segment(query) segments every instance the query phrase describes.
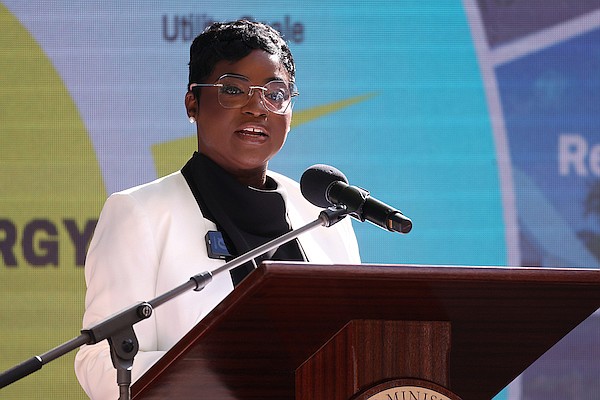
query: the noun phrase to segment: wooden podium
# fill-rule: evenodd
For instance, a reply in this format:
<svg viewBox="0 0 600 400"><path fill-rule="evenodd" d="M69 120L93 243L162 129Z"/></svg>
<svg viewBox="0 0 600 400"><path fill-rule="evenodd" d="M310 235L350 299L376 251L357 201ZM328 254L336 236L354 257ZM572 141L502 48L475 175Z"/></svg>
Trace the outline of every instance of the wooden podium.
<svg viewBox="0 0 600 400"><path fill-rule="evenodd" d="M233 292L132 386L132 399L294 399L329 400L368 399L376 385L392 387L403 379L424 380L446 388L464 400L490 399L565 335L600 307L600 270L485 267L411 266L405 265L351 265L341 266L270 262L262 265L245 279Z"/></svg>

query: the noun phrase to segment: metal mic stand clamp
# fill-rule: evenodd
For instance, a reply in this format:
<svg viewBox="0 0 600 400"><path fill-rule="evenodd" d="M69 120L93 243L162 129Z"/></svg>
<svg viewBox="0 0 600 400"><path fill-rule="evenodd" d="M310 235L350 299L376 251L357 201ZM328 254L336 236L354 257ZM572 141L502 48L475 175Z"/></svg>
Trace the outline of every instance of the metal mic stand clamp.
<svg viewBox="0 0 600 400"><path fill-rule="evenodd" d="M319 217L322 226L329 227L333 225L343 219L347 215L351 212L344 206L336 205L337 206L330 207L320 212Z"/></svg>
<svg viewBox="0 0 600 400"><path fill-rule="evenodd" d="M119 399L129 399L130 389L132 379L131 372L133 365L133 360L139 349L139 344L133 328L129 327L119 332L108 338L111 353L111 357L113 365L117 371L117 384L119 388Z"/></svg>
<svg viewBox="0 0 600 400"><path fill-rule="evenodd" d="M113 365L117 371L117 382L119 389L119 400L129 400L131 397L130 388L132 379L131 374L134 358L139 349L139 343L137 338L133 329L133 325L142 320L150 317L153 310L152 306L146 302L140 302L114 315L109 317L87 330L82 330L82 334L87 335L90 340L85 344L95 344L107 338L110 348L110 352Z"/></svg>

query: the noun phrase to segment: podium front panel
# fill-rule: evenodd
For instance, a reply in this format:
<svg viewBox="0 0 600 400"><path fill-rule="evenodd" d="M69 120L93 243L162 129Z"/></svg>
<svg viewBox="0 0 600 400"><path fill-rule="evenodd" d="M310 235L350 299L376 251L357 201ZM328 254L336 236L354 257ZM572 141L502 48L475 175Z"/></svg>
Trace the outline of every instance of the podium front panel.
<svg viewBox="0 0 600 400"><path fill-rule="evenodd" d="M197 397L226 399L293 399L295 395L295 371L351 320L409 321L446 321L450 323L452 340L448 368L448 388L464 400L492 398L554 344L600 307L600 270L487 267L465 267L398 265L323 265L271 262L262 265L248 276L233 292L132 386L133 399L188 399Z"/></svg>

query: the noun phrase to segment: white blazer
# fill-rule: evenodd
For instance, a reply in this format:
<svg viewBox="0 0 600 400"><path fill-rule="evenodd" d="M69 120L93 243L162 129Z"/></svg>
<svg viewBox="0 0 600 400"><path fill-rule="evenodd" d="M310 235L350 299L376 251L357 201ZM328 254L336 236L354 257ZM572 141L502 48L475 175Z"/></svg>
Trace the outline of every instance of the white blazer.
<svg viewBox="0 0 600 400"><path fill-rule="evenodd" d="M148 301L188 281L190 277L204 271L214 271L225 261L208 258L204 237L207 231L216 229L215 224L204 218L184 176L179 171L153 182L111 195L104 205L86 258L85 275L87 287L83 327L87 328L110 315L140 301ZM132 380L136 380L153 364L233 290L230 274L226 272L213 276L212 282L200 292L190 291L157 308L151 318L134 325L140 347L134 361ZM358 264L360 260L357 242L350 220L346 218L330 228L318 227L301 235L298 239L310 263L328 264ZM91 399L114 399L119 397L115 370L111 362L107 340L92 346L82 346L76 355L75 370L79 382ZM268 171L269 175L287 192L287 211L290 224L295 229L315 220L321 210L302 198L298 183L282 175Z"/></svg>

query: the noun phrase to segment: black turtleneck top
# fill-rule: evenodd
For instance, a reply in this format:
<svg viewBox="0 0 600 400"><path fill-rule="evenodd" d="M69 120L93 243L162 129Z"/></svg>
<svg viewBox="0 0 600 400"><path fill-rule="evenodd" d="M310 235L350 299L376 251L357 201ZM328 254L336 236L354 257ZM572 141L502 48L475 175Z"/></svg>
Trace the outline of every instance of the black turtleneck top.
<svg viewBox="0 0 600 400"><path fill-rule="evenodd" d="M290 231L291 227L287 219L285 193L272 178L267 176L266 189L257 189L242 184L212 160L203 154L196 152L182 169L182 173L198 203L203 216L216 224L217 228L222 234L232 259ZM255 263L249 262L235 268L230 272L235 286L262 261L268 259L273 260L306 261L296 239L254 259Z"/></svg>

